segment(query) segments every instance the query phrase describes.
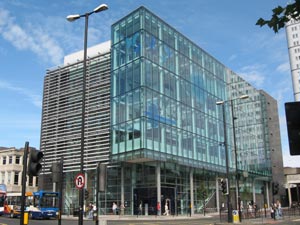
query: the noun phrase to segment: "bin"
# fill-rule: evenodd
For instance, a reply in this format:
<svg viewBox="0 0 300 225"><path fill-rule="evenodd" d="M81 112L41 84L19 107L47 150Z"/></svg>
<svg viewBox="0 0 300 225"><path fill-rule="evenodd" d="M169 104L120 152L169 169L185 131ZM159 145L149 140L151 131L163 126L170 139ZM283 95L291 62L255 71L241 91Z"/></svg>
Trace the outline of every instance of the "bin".
<svg viewBox="0 0 300 225"><path fill-rule="evenodd" d="M238 210L233 210L232 213L233 219L233 223L239 223L240 222L239 219L239 215Z"/></svg>
<svg viewBox="0 0 300 225"><path fill-rule="evenodd" d="M24 214L24 219L23 222L24 220L24 225L28 225L29 214L28 211L25 211Z"/></svg>

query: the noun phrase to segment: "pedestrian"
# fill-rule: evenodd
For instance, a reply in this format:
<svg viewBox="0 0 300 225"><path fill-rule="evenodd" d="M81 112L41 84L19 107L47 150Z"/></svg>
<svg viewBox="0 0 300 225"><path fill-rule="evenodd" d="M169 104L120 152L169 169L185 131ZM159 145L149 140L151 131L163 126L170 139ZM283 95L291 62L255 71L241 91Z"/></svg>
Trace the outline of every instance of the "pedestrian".
<svg viewBox="0 0 300 225"><path fill-rule="evenodd" d="M282 209L281 204L279 200L277 200L276 203L277 210L277 214L278 218L281 218L282 216Z"/></svg>
<svg viewBox="0 0 300 225"><path fill-rule="evenodd" d="M114 215L118 214L117 213L117 204L114 202L113 201L112 210Z"/></svg>
<svg viewBox="0 0 300 225"><path fill-rule="evenodd" d="M136 216L142 215L142 201L141 201L138 208L138 215Z"/></svg>
<svg viewBox="0 0 300 225"><path fill-rule="evenodd" d="M161 207L160 202L157 202L157 215L160 215Z"/></svg>
<svg viewBox="0 0 300 225"><path fill-rule="evenodd" d="M168 216L169 214L169 210L167 202L165 204L165 211L163 215L164 215Z"/></svg>
<svg viewBox="0 0 300 225"><path fill-rule="evenodd" d="M93 218L93 207L94 209L92 202L90 202L88 209L89 210L88 214L88 218L91 219Z"/></svg>

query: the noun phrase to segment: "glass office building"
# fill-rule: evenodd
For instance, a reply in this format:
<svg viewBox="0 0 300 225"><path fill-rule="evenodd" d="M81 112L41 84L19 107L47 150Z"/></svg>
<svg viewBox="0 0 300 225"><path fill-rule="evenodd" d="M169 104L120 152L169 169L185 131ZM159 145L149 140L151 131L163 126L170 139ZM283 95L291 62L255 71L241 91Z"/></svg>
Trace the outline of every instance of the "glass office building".
<svg viewBox="0 0 300 225"><path fill-rule="evenodd" d="M110 61L102 60L101 66L96 63L89 70L97 71L93 75L100 76L105 63L110 66L110 96L105 96L110 102L110 120L101 120L110 126L110 138L109 155L106 148L98 148L86 141L85 150L94 154L86 163L86 173L90 178L87 189L95 193L95 161L108 163L107 190L100 195L100 206L106 213L110 212L112 202L125 206L123 214L135 214L141 202L143 206L143 214L157 214L157 204L165 205L167 203L172 214L200 213L203 209L203 196L205 196L207 207L219 209L221 203L227 200L219 192L219 180L226 177L225 143L228 149L230 179L233 199L236 188L235 179L235 171L239 173L241 197L244 202L255 199L260 192L261 185L269 189L272 174L270 156L271 140L270 142L267 110L268 104L263 92L257 90L198 46L144 7L141 7L112 25ZM64 169L70 179L65 183L66 188L75 175L76 165L71 169ZM80 151L79 147L65 143L64 148L69 154ZM63 68L72 68L74 74L82 73L81 61L74 64L79 68L69 65ZM42 136L41 150L46 150L50 143L45 140L45 121ZM89 119L90 114L86 114L90 128L95 129L103 125ZM50 72L46 80L54 74L62 74L63 69L59 68ZM48 118L43 107L43 122ZM96 197L90 194L88 201L93 201ZM102 96L100 92L95 92L93 97ZM96 61L101 54L88 61ZM51 161L51 157L46 154L45 159ZM95 133L94 142L97 143L97 133ZM44 107L49 100L44 98ZM250 97L246 99L239 98L246 95ZM79 204L75 200L71 203L70 197L70 204ZM223 106L215 103L223 101ZM76 191L72 190L73 200ZM102 113L96 110L98 117ZM54 147L48 153L56 151ZM78 82L82 84L79 74ZM99 159L98 154L105 156ZM53 137L51 141L57 142ZM95 147L91 152L90 147ZM63 139L63 133L59 139ZM227 137L225 142L225 132ZM103 135L98 137L103 139Z"/></svg>

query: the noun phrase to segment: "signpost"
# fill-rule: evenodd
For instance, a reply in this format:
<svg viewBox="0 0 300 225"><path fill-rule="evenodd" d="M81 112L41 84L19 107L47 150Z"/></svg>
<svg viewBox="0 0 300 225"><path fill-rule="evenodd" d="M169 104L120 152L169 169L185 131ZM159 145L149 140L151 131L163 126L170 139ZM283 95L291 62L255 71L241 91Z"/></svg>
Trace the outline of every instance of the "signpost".
<svg viewBox="0 0 300 225"><path fill-rule="evenodd" d="M77 175L75 179L75 185L77 189L82 190L80 189L84 188L85 184L85 178L84 174L80 173L78 174Z"/></svg>

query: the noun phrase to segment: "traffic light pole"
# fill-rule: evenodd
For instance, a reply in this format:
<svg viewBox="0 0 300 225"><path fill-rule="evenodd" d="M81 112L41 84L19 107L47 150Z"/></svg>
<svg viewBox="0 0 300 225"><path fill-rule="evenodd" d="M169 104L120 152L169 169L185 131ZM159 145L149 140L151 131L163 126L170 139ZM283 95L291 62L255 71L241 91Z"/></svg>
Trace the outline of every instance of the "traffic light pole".
<svg viewBox="0 0 300 225"><path fill-rule="evenodd" d="M63 179L64 181L63 176L63 157L61 157L60 162L60 166L59 164L60 169L59 170L60 175L60 179L59 194L60 192L59 201L59 210L58 225L61 225L61 221L62 209L62 198L63 194L62 196L63 188Z"/></svg>
<svg viewBox="0 0 300 225"><path fill-rule="evenodd" d="M25 145L24 149L23 162L22 182L22 191L21 206L21 210L20 225L23 225L24 223L24 217L25 199L26 185L27 165L27 161L29 145L29 142L26 142Z"/></svg>
<svg viewBox="0 0 300 225"><path fill-rule="evenodd" d="M228 223L232 223L232 207L231 203L230 186L229 169L229 159L228 154L227 137L226 119L225 114L225 104L222 104L223 118L224 137L224 139L225 154L226 164L226 173L228 189L227 200L228 218Z"/></svg>
<svg viewBox="0 0 300 225"><path fill-rule="evenodd" d="M95 225L98 225L99 223L99 184L100 168L100 163L98 163L96 173L97 173L96 176L96 212Z"/></svg>

